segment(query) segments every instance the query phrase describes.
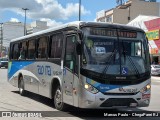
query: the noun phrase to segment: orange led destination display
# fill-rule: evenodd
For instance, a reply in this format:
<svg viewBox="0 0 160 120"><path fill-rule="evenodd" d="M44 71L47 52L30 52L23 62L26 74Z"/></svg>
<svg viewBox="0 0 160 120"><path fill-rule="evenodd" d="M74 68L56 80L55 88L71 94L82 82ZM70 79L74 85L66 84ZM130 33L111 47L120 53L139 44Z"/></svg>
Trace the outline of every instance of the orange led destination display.
<svg viewBox="0 0 160 120"><path fill-rule="evenodd" d="M91 27L90 32L91 35L95 35L106 36L117 37L117 33L116 29L110 29L96 28L92 28ZM137 37L137 33L132 31L128 31L124 30L126 31L118 31L118 35L119 37L130 38L136 38Z"/></svg>

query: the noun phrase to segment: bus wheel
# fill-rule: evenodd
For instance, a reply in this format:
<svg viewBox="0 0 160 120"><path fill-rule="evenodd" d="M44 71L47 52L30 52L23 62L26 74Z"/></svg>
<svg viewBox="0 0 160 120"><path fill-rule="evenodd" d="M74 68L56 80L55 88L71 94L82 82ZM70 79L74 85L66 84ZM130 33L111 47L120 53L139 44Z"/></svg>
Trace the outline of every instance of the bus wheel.
<svg viewBox="0 0 160 120"><path fill-rule="evenodd" d="M62 93L60 87L61 86L57 86L57 87L54 94L54 104L56 109L63 111L65 110L67 105L64 103L63 104L62 97Z"/></svg>
<svg viewBox="0 0 160 120"><path fill-rule="evenodd" d="M19 92L21 96L24 96L25 92L24 87L24 83L22 75L19 80L20 81L19 86Z"/></svg>

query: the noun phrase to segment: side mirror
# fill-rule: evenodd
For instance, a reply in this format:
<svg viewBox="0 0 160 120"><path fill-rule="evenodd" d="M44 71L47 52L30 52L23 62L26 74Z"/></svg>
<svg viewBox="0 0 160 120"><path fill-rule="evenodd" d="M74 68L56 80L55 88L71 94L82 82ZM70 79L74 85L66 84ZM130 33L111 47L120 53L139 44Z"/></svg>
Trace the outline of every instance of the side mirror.
<svg viewBox="0 0 160 120"><path fill-rule="evenodd" d="M83 31L81 30L77 30L79 37L80 40L82 40L84 36L83 35Z"/></svg>
<svg viewBox="0 0 160 120"><path fill-rule="evenodd" d="M76 51L78 55L82 55L82 53L81 44L79 43L77 43L76 47Z"/></svg>

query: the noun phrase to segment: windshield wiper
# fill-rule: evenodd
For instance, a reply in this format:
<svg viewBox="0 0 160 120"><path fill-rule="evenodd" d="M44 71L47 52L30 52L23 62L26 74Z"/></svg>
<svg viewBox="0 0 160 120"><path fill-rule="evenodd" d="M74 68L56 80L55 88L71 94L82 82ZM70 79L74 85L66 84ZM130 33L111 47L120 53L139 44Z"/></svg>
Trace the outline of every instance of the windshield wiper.
<svg viewBox="0 0 160 120"><path fill-rule="evenodd" d="M126 61L126 52L127 52L124 46L124 42L122 40L123 53L122 51L124 58L124 64Z"/></svg>
<svg viewBox="0 0 160 120"><path fill-rule="evenodd" d="M140 75L140 74L136 66L133 61L130 57L131 56L127 56L127 57L129 60L129 61L133 67L136 73L136 75L137 73L139 77ZM126 60L126 52L127 52L124 46L124 42L122 40L123 53L122 51L124 58L124 64Z"/></svg>
<svg viewBox="0 0 160 120"><path fill-rule="evenodd" d="M139 77L140 75L140 74L136 66L133 61L130 57L131 56L127 56L127 57L129 60L131 64L136 72Z"/></svg>
<svg viewBox="0 0 160 120"><path fill-rule="evenodd" d="M116 53L116 49L115 48L109 57L108 61L105 63L108 63L105 67L102 73L103 73L103 74L107 72L105 71L107 71L109 66L111 65L109 64L112 58L115 54Z"/></svg>

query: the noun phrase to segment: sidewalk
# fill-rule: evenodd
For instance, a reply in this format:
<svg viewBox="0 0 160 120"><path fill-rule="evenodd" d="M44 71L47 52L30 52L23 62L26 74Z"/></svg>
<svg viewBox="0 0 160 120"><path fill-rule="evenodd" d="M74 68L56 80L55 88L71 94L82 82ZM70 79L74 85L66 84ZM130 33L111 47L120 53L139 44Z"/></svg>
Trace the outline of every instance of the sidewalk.
<svg viewBox="0 0 160 120"><path fill-rule="evenodd" d="M151 76L151 79L160 80L160 76Z"/></svg>

